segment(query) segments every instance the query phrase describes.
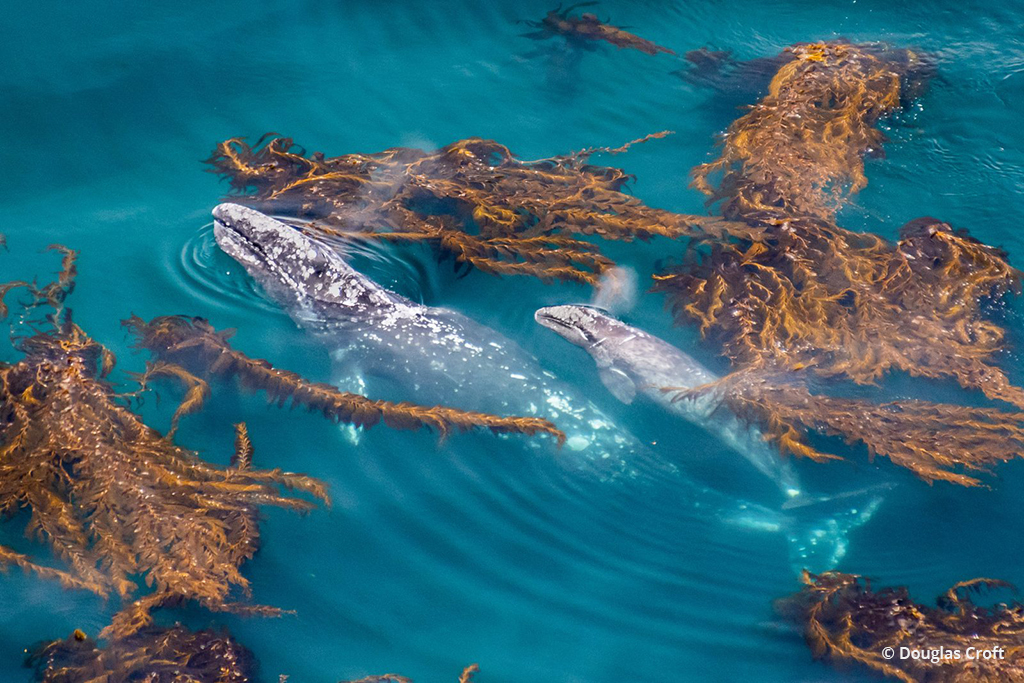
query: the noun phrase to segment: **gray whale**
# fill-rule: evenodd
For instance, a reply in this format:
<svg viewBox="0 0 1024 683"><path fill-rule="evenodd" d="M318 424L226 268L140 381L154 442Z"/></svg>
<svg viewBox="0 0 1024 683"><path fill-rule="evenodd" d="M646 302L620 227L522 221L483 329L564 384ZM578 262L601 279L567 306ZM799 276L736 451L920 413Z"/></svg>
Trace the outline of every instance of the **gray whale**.
<svg viewBox="0 0 1024 683"><path fill-rule="evenodd" d="M404 399L424 404L439 404L502 415L536 416L551 419L567 436L562 450L582 463L597 462L596 470L608 475L627 473L646 449L632 434L620 428L593 403L540 367L535 359L510 340L452 310L421 305L385 289L351 267L335 249L274 218L238 204L221 204L214 209L214 234L218 247L245 267L266 293L278 302L298 324L323 340L337 364L348 372L345 388L361 389L376 376L404 388Z"/></svg>
<svg viewBox="0 0 1024 683"><path fill-rule="evenodd" d="M883 499L875 493L887 485L830 496L807 496L802 490L795 469L764 439L760 430L739 418L722 405L722 395L714 389L678 400L664 388L689 389L715 382L718 378L689 355L658 338L587 305L560 305L538 309L535 314L535 321L588 352L596 363L602 382L616 398L629 405L639 393L666 410L709 431L775 483L783 496L782 510L828 507L838 501L850 501L854 506L836 515L811 523L812 532L806 539L791 537L792 541L806 546L798 555L824 554L829 568L845 553L847 531L869 520Z"/></svg>
<svg viewBox="0 0 1024 683"><path fill-rule="evenodd" d="M804 498L798 477L790 461L784 460L765 440L757 428L741 421L727 410L721 409L721 398L714 390L690 399L674 400L673 393L662 391L666 388L689 389L712 383L720 379L688 355L664 341L608 315L595 307L579 305L562 305L539 309L535 314L535 321L590 353L597 365L602 382L616 398L628 405L640 393L670 412L680 416L712 433L776 484L791 507Z"/></svg>

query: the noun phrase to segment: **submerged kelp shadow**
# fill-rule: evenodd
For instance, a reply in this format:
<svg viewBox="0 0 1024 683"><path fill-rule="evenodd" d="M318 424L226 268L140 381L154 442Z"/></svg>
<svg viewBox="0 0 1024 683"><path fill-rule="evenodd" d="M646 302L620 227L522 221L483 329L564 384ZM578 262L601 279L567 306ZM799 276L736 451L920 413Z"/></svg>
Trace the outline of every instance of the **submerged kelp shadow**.
<svg viewBox="0 0 1024 683"><path fill-rule="evenodd" d="M226 629L193 631L177 623L174 627L147 627L134 634L116 639L102 647L78 629L65 639L40 643L27 650L25 666L33 670L35 680L41 683L250 683L259 680L259 664L251 651L235 639ZM398 674L386 673L338 683L413 683L410 678ZM471 683L479 668L476 663L463 668L457 683ZM276 680L280 683L286 683L291 677L282 673Z"/></svg>
<svg viewBox="0 0 1024 683"><path fill-rule="evenodd" d="M249 683L256 679L257 663L251 652L225 631L205 630L194 632L179 625L170 628L147 627L129 636L118 638L102 648L84 633L77 630L66 639L39 644L29 650L25 665L34 670L35 680L45 683L145 682L150 683Z"/></svg>
<svg viewBox="0 0 1024 683"><path fill-rule="evenodd" d="M608 20L603 21L591 13L584 13L579 16L569 15L574 9L596 5L598 2L584 2L571 5L563 10L561 6L551 11L540 21L524 20L520 22L538 30L523 36L537 40L545 40L557 36L561 36L574 47L586 50L594 49L593 42L602 41L620 48L634 49L652 56L660 53L672 55L676 54L673 50L659 45L610 24Z"/></svg>

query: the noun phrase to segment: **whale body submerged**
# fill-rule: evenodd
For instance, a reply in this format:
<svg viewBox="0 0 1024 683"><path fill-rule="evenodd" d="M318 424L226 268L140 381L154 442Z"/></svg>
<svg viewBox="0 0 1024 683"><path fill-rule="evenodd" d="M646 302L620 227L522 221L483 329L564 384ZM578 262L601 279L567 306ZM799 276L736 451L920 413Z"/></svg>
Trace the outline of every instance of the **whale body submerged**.
<svg viewBox="0 0 1024 683"><path fill-rule="evenodd" d="M567 436L563 450L586 461L597 461L603 474L626 472L645 449L633 435L615 425L599 408L543 368L514 342L454 311L421 305L385 289L351 267L335 250L295 228L252 209L235 204L222 204L214 209L214 235L219 247L242 265L271 298L275 299L299 325L323 340L337 364L349 373L345 388L364 390L366 382L377 378L403 388L403 398L423 404L439 404L502 415L536 416L552 420Z"/></svg>

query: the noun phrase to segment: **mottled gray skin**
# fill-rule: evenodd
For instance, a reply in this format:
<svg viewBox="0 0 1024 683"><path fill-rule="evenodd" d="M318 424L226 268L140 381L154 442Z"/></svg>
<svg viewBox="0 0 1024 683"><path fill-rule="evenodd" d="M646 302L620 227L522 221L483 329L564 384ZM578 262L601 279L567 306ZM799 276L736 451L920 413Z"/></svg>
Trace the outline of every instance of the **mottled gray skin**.
<svg viewBox="0 0 1024 683"><path fill-rule="evenodd" d="M223 203L214 209L214 236L220 248L244 266L250 275L303 327L322 337L338 362L372 376L385 376L408 390L404 398L423 404L440 404L503 415L537 416L551 420L568 435L563 452L602 462L602 472L622 471L645 449L634 436L616 426L597 407L540 367L536 361L510 340L452 310L423 306L386 290L352 268L332 249L294 228L247 207Z"/></svg>
<svg viewBox="0 0 1024 683"><path fill-rule="evenodd" d="M664 341L618 320L592 307L577 305L562 305L539 309L535 314L536 321L589 353L597 364L603 383L621 400L629 404L636 394L642 394L667 410L713 433L777 484L788 501L795 502L802 495L798 479L789 462L784 460L764 439L760 431L740 420L722 405L721 395L713 390L673 401L678 392L667 392L662 389L691 389L720 379L688 355Z"/></svg>

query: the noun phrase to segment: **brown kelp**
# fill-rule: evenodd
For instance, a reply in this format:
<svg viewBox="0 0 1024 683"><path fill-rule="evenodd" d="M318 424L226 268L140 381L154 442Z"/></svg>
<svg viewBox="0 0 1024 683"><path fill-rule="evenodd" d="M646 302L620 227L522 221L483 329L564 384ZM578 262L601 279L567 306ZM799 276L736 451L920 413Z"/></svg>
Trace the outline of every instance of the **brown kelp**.
<svg viewBox="0 0 1024 683"><path fill-rule="evenodd" d="M1024 395L991 360L1004 341L1004 329L984 316L985 302L1020 289L1020 272L1009 265L1005 254L938 220L926 218L908 222L895 243L872 234L848 231L835 224L835 211L865 183L863 155L878 152L884 137L873 123L897 107L917 61L913 53L841 43L826 43L793 47L795 59L782 67L773 80L770 94L729 129L720 159L695 169L695 181L731 220L718 232L693 239L681 262L656 275L656 288L666 292L677 319L698 322L703 333L721 343L727 356L744 366L805 368L821 376L841 376L859 383L873 383L890 369L933 379L950 378L989 397L1024 407ZM708 180L716 172L723 174L716 188Z"/></svg>
<svg viewBox="0 0 1024 683"><path fill-rule="evenodd" d="M401 675L388 673L390 674L371 675L359 679L339 682L340 683L412 683L411 679ZM473 677L479 670L479 666L474 663L464 668L458 679L458 683L472 683Z"/></svg>
<svg viewBox="0 0 1024 683"><path fill-rule="evenodd" d="M322 153L307 154L289 138L265 136L253 146L238 137L220 142L207 163L211 171L227 179L236 193L229 200L314 221L305 228L328 235L343 234L346 238L428 243L458 264L498 275L529 275L547 282L557 280L594 284L614 264L584 237L595 236L612 240L647 240L657 236L672 238L693 234L696 227L717 233L718 218L682 215L651 208L624 191L631 176L619 169L589 164L590 157L597 152L620 153L635 143L664 136L667 132L650 135L617 148L594 148L572 154L534 161L518 160L509 149L493 141L474 138L462 140L432 152L399 147L374 154L348 154L327 159Z"/></svg>
<svg viewBox="0 0 1024 683"><path fill-rule="evenodd" d="M910 50L892 50L876 45L860 45L839 42L800 44L787 49L793 58L783 63L769 84L769 94L731 125L724 138L721 155L716 161L698 166L693 173L695 186L709 196L709 202L720 202L724 216L744 219L759 212L830 219L845 198L867 185L862 158L868 154L880 154L885 135L874 125L880 118L895 111L901 105L904 83L919 77L923 67L920 56ZM717 188L710 183L710 176L721 173Z"/></svg>
<svg viewBox="0 0 1024 683"><path fill-rule="evenodd" d="M191 631L178 625L170 628L147 627L129 636L114 639L102 647L78 629L68 638L38 645L29 652L26 664L35 670L35 679L43 683L248 683L255 680L256 662L251 652L227 633L210 630Z"/></svg>
<svg viewBox="0 0 1024 683"><path fill-rule="evenodd" d="M44 578L56 580L68 588L93 589L96 585L88 580L80 578L58 568L39 565L26 554L17 552L7 546L0 546L0 571L5 571L11 566L15 566ZM0 318L6 318L9 311L3 300L7 293L16 288L26 288L33 296L33 303L50 298L64 297L57 294L54 284L41 289L32 283L24 281L11 281L0 285ZM75 253L66 249L63 267L58 280L64 282L67 290L69 290L75 273ZM6 239L0 235L0 246L6 247Z"/></svg>
<svg viewBox="0 0 1024 683"><path fill-rule="evenodd" d="M137 598L114 617L108 633L126 637L151 623L151 609L192 599L211 610L277 614L280 610L242 603L249 594L249 582L240 572L241 565L255 553L259 541L258 508L267 504L302 511L312 509L312 501L283 494L282 487L328 500L322 483L299 474L251 469L251 446L236 456L236 464L228 469L211 466L147 425L127 407L127 397L119 395L106 377L113 366L113 355L74 323L63 301L74 284L74 253L65 249L66 262L57 286L32 287L37 301L58 305L60 314L47 317L51 328L17 341L22 360L0 367L0 512L9 517L20 510L28 511L27 535L47 543L68 571L33 569L104 595L114 593L123 599ZM138 597L143 581L150 590ZM24 565L18 556L7 559Z"/></svg>
<svg viewBox="0 0 1024 683"><path fill-rule="evenodd" d="M905 587L873 589L869 581L855 575L832 572L815 575L804 572L804 588L798 594L777 603L778 610L802 624L805 637L816 659L862 665L890 678L908 683L1007 683L1024 681L1024 605L1018 602L988 608L974 605L969 593L990 588L1011 587L1003 582L980 578L957 583L940 598L936 607L914 603Z"/></svg>
<svg viewBox="0 0 1024 683"><path fill-rule="evenodd" d="M35 680L41 683L248 683L257 680L258 663L251 651L237 641L228 631L207 629L194 631L178 624L170 628L150 626L130 635L112 639L102 646L78 629L65 639L41 643L27 650L26 665L34 670ZM410 678L391 672L339 683L412 683ZM472 664L464 668L457 683L472 683L473 676L479 669L478 665ZM282 675L277 679L282 683L290 680L290 676Z"/></svg>
<svg viewBox="0 0 1024 683"><path fill-rule="evenodd" d="M585 2L572 5L564 9L558 8L552 10L540 21L527 21L520 22L538 30L525 36L535 39L544 39L560 35L568 40L579 41L584 44L596 41L603 41L621 48L634 49L652 55L662 53L675 55L674 51L649 41L600 19L592 13L584 13L579 16L571 16L570 12L577 8L595 5L597 2Z"/></svg>
<svg viewBox="0 0 1024 683"><path fill-rule="evenodd" d="M687 312L697 312L703 330L721 334L728 354L742 362L804 364L824 375L842 375L862 384L876 381L890 368L929 378L953 377L964 387L981 390L987 395L1024 407L1024 396L990 360L1003 344L1004 329L983 317L983 303L989 298L1020 290L1020 273L1009 265L1002 251L986 246L939 220L922 219L906 224L896 245L869 234L853 233L821 223L801 222L800 227L785 224L767 229L767 234L746 244L739 242L723 249L716 264L704 263L713 270L694 268L692 279L675 280L675 285L686 287L695 297Z"/></svg>
<svg viewBox="0 0 1024 683"><path fill-rule="evenodd" d="M282 405L288 402L319 412L330 419L362 427L370 427L382 421L390 427L405 429L432 428L443 436L454 430L465 431L474 428L486 428L495 433L548 434L562 443L566 436L546 419L531 417L503 417L440 406L428 407L406 402L393 403L339 390L329 384L309 382L296 373L275 368L266 360L254 359L231 347L229 341L232 331L216 331L205 319L180 316L159 316L148 323L135 316L123 322L138 338L138 346L148 350L162 360L150 368L168 365L179 369L175 373L187 372L184 367L203 375L237 379L244 388L266 392L272 402ZM189 396L201 401L202 390L194 387L205 386L205 381L189 374ZM187 397L183 405L191 403Z"/></svg>
<svg viewBox="0 0 1024 683"><path fill-rule="evenodd" d="M939 480L967 486L979 486L981 482L974 474L986 471L995 464L1015 458L1024 450L1024 411L1010 412L984 407L970 407L917 400L903 400L884 403L832 396L811 391L801 373L740 370L715 383L676 393L672 400L684 401L714 392L733 413L762 426L765 438L775 443L783 455L792 454L820 461L839 457L809 444L806 436L809 431L840 437L850 444L864 444L871 459L880 454L930 483Z"/></svg>
<svg viewBox="0 0 1024 683"><path fill-rule="evenodd" d="M23 507L31 512L27 533L46 541L79 579L101 595L113 591L125 599L136 593L140 579L153 589L114 617L112 631L127 634L149 623L151 608L190 599L214 610L277 613L275 609L243 605L233 600L233 594L248 595L249 584L238 568L255 553L258 540L258 506L271 505L303 511L311 508L313 503L281 494L277 487L296 489L326 501L323 485L310 478L277 471L252 470L244 464L226 469L209 465L149 427L123 405L110 385L100 376L102 348L71 322L52 333L39 333L21 342L24 359L0 370L0 409L4 418L0 433L0 510L9 515Z"/></svg>

